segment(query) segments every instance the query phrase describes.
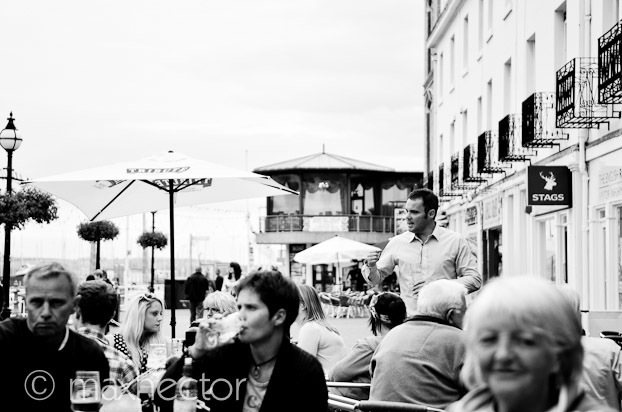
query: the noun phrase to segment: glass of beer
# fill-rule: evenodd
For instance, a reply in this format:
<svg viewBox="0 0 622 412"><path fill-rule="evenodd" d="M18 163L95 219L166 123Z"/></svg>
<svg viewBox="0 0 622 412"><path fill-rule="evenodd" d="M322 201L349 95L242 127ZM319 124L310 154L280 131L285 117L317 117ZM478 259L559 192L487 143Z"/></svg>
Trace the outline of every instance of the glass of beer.
<svg viewBox="0 0 622 412"><path fill-rule="evenodd" d="M101 391L99 371L76 371L76 378L71 381L71 409L74 411L86 412L99 411L101 404Z"/></svg>

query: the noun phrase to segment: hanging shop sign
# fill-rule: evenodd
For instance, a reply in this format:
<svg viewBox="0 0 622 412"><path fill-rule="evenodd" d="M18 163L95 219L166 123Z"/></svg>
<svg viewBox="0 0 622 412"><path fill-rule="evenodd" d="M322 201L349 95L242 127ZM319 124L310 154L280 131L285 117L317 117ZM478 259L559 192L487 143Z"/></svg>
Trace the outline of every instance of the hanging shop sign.
<svg viewBox="0 0 622 412"><path fill-rule="evenodd" d="M476 206L472 206L467 208L465 214L465 224L469 226L474 225L478 222L477 208Z"/></svg>
<svg viewBox="0 0 622 412"><path fill-rule="evenodd" d="M565 166L528 166L527 171L527 183L528 205L561 206L572 206L572 196L571 171Z"/></svg>
<svg viewBox="0 0 622 412"><path fill-rule="evenodd" d="M494 227L501 226L502 222L502 201L501 197L494 197L494 198L486 200L483 203L482 210L483 208L483 218L482 216L483 229L488 229Z"/></svg>

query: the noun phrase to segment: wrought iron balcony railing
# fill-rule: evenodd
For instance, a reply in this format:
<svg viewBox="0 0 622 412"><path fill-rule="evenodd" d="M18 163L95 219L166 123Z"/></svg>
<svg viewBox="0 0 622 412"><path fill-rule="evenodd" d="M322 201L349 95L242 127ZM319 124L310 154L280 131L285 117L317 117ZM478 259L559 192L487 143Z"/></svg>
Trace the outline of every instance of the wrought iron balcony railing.
<svg viewBox="0 0 622 412"><path fill-rule="evenodd" d="M481 176L477 171L477 161L478 161L476 148L474 144L470 144L465 147L463 151L462 164L462 174L463 182L468 183L472 183L479 184L487 182L487 179Z"/></svg>
<svg viewBox="0 0 622 412"><path fill-rule="evenodd" d="M508 166L501 164L498 160L498 148L497 150L498 143L496 134L489 129L478 136L477 159L477 172L480 174L484 174L505 173Z"/></svg>
<svg viewBox="0 0 622 412"><path fill-rule="evenodd" d="M622 39L622 19L598 39L598 90L599 94L598 103L605 104L622 103L622 63L621 59Z"/></svg>
<svg viewBox="0 0 622 412"><path fill-rule="evenodd" d="M522 146L527 148L548 147L560 146L559 140L567 140L569 135L558 130L555 126L555 97L553 92L536 92L523 101L522 106Z"/></svg>
<svg viewBox="0 0 622 412"><path fill-rule="evenodd" d="M597 58L583 57L573 59L557 71L556 88L556 127L561 128L599 128L601 124L609 125L610 119L619 118L621 113L615 110L612 105L602 104L597 103L594 90L597 88L598 68Z"/></svg>
<svg viewBox="0 0 622 412"><path fill-rule="evenodd" d="M260 233L275 232L337 232L341 231L352 232L365 232L394 233L394 216L360 215L308 215L290 214L288 215L270 215L260 218Z"/></svg>
<svg viewBox="0 0 622 412"><path fill-rule="evenodd" d="M451 157L451 191L465 191L472 190L478 187L481 182L473 181L469 182L464 180L463 174L464 170L464 158L460 156L460 152L455 152Z"/></svg>
<svg viewBox="0 0 622 412"><path fill-rule="evenodd" d="M440 200L444 200L443 198L457 197L462 196L462 191L453 191L451 187L451 175L445 173L444 164L445 163L441 163L439 167L439 179L438 177L439 185L439 196Z"/></svg>
<svg viewBox="0 0 622 412"><path fill-rule="evenodd" d="M504 162L530 161L528 157L537 154L530 150L523 148L520 143L521 135L520 131L521 127L521 116L518 114L508 114L498 122L499 137L498 154L499 161Z"/></svg>

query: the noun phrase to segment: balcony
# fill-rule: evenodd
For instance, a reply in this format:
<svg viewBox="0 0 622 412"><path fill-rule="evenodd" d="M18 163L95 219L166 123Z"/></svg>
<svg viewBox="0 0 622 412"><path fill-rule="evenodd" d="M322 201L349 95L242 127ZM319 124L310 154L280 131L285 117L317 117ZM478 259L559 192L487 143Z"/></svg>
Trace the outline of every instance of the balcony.
<svg viewBox="0 0 622 412"><path fill-rule="evenodd" d="M299 243L316 243L336 234L347 232L347 238L367 243L378 243L394 235L395 221L394 216L358 215L301 215L291 214L289 215L271 215L260 218L260 232L257 236L257 243L274 243L278 244Z"/></svg>
<svg viewBox="0 0 622 412"><path fill-rule="evenodd" d="M598 90L598 62L596 58L584 57L573 59L557 71L556 90L556 127L561 128L575 128L580 129L599 128L603 123L608 127L611 119L621 118L621 113L610 104L599 104L593 90ZM613 99L615 93L611 90L600 97L604 100ZM601 85L601 92L605 85Z"/></svg>

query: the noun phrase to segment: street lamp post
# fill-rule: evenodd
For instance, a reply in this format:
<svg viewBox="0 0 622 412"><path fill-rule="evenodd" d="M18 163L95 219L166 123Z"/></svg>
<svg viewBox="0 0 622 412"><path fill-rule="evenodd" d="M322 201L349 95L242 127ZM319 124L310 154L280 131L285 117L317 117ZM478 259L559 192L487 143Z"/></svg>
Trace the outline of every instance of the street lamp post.
<svg viewBox="0 0 622 412"><path fill-rule="evenodd" d="M152 246L151 249L151 274L150 285L149 289L152 294L154 291L154 279L155 275L154 264L154 246ZM151 211L152 217L152 233L156 232L155 231L155 215L156 211Z"/></svg>
<svg viewBox="0 0 622 412"><path fill-rule="evenodd" d="M19 148L23 139L19 136L14 124L14 119L11 111L6 127L0 133L0 146L6 150L8 155L7 170L7 194L12 193L12 158L13 152ZM2 310L0 314L0 319L4 320L10 317L11 311L9 306L10 274L10 250L12 225L5 222L4 260L3 265L3 277L2 281L4 298Z"/></svg>

